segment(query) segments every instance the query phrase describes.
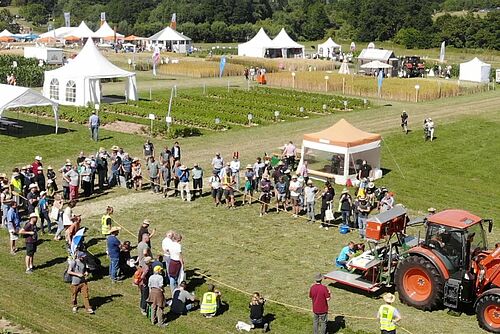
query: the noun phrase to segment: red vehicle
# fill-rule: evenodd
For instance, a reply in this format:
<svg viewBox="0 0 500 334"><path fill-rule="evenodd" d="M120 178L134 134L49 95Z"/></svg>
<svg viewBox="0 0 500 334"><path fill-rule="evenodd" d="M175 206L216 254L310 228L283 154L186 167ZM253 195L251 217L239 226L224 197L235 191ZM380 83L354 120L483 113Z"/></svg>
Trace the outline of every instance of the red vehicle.
<svg viewBox="0 0 500 334"><path fill-rule="evenodd" d="M367 223L367 237L369 241L370 249L358 257L351 260L349 266L353 273L340 270L329 273L325 276L339 283L355 287L367 291L373 292L383 287L394 284L402 302L419 309L429 311L444 307L460 311L465 307L474 307L479 325L490 332L500 333L500 247L488 251L485 226L490 233L493 225L492 219L483 219L464 210L446 210L429 216L419 223L425 223L425 239L406 236L406 227L416 223L410 223L403 206L397 206L392 209L369 219Z"/></svg>
<svg viewBox="0 0 500 334"><path fill-rule="evenodd" d="M420 57L416 56L407 56L403 58L402 63L402 68L404 76L408 78L413 77L422 77L425 73L425 64L422 62Z"/></svg>

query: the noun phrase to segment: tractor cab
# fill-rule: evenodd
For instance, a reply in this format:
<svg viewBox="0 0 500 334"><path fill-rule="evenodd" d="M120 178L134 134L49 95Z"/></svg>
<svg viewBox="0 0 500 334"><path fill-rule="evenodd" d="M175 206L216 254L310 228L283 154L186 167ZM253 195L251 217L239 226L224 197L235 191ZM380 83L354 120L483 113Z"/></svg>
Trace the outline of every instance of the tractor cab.
<svg viewBox="0 0 500 334"><path fill-rule="evenodd" d="M481 218L463 210L446 210L427 217L427 231L424 242L422 246L432 249L435 253L442 261L448 270L450 276L458 278L464 274L464 271L470 270L470 263L471 255L487 248L486 234L482 224Z"/></svg>

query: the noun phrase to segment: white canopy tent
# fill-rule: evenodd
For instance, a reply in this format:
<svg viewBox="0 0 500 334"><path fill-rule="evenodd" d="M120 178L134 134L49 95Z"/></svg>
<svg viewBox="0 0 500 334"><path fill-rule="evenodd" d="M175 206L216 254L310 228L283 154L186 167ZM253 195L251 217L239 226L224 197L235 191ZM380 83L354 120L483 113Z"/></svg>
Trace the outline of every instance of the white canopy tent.
<svg viewBox="0 0 500 334"><path fill-rule="evenodd" d="M39 37L40 39L53 38L60 39L66 37L64 36L69 36L70 32L76 29L76 27L61 27L49 31L40 35Z"/></svg>
<svg viewBox="0 0 500 334"><path fill-rule="evenodd" d="M244 43L238 45L238 56L244 56L251 57L264 58L266 51L266 46L271 45L272 41L266 33L263 28L260 28L256 35L250 40Z"/></svg>
<svg viewBox="0 0 500 334"><path fill-rule="evenodd" d="M360 130L349 123L344 119L342 119L334 125L324 130L314 133L304 134L301 152L301 160L299 164L299 171L304 161L308 161L309 177L319 179L334 178L336 184L346 184L348 179L355 179L361 163L364 159L372 168L371 177L376 178L382 177L380 167L380 145L382 137L378 134L370 133Z"/></svg>
<svg viewBox="0 0 500 334"><path fill-rule="evenodd" d="M117 40L123 40L125 36L124 35L117 32L109 26L109 25L105 20L104 22L101 26L94 34L94 38L99 38L105 40L115 40L115 36Z"/></svg>
<svg viewBox="0 0 500 334"><path fill-rule="evenodd" d="M136 74L122 69L113 64L104 57L99 51L90 37L83 48L78 55L64 66L54 70L45 72L43 91L44 96L65 105L85 106L89 104L100 104L102 94L100 80L107 78L126 78L125 96L127 100L137 100L137 91Z"/></svg>
<svg viewBox="0 0 500 334"><path fill-rule="evenodd" d="M320 57L329 58L331 58L336 52L340 50L341 46L333 41L331 37L321 44L318 44L318 48L317 50Z"/></svg>
<svg viewBox="0 0 500 334"><path fill-rule="evenodd" d="M15 35L13 34L9 31L6 29L5 29L1 32L0 33L0 37L11 37Z"/></svg>
<svg viewBox="0 0 500 334"><path fill-rule="evenodd" d="M289 36L283 27L280 32L271 42L271 44L267 46L266 56L272 58L276 58L283 57L281 58L299 57L303 58L305 56L304 51L304 46L294 41Z"/></svg>
<svg viewBox="0 0 500 334"><path fill-rule="evenodd" d="M55 120L55 133L58 133L58 104L45 97L39 93L29 88L25 87L15 86L0 84L0 119L5 109L20 107L47 106L52 106Z"/></svg>
<svg viewBox="0 0 500 334"><path fill-rule="evenodd" d="M363 65L361 65L361 68L366 69L383 69L392 68L392 66L386 63L383 63L377 60L373 61L372 61Z"/></svg>
<svg viewBox="0 0 500 334"><path fill-rule="evenodd" d="M476 57L468 62L460 63L459 80L476 82L483 83L488 83L490 79L491 65L483 62Z"/></svg>
<svg viewBox="0 0 500 334"><path fill-rule="evenodd" d="M178 32L170 27L167 27L147 39L152 43L162 45L165 50L174 52L179 53L187 53L192 45L192 39Z"/></svg>
<svg viewBox="0 0 500 334"><path fill-rule="evenodd" d="M73 36L81 39L88 38L96 38L96 36L94 32L88 27L84 21L82 21L78 27L72 30L65 36L63 37L68 37Z"/></svg>

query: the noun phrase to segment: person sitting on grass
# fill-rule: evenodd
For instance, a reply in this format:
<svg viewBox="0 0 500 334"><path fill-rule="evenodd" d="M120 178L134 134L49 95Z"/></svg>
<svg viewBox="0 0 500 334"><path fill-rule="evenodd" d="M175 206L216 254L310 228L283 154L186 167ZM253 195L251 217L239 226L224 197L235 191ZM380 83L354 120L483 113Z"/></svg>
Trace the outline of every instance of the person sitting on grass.
<svg viewBox="0 0 500 334"><path fill-rule="evenodd" d="M354 258L355 250L355 243L351 240L348 245L342 248L342 249L338 257L336 258L335 262L336 266L342 269L348 269L347 267L347 263L353 256Z"/></svg>
<svg viewBox="0 0 500 334"><path fill-rule="evenodd" d="M186 289L187 285L186 281L182 281L179 285L173 292L171 304L171 312L176 315L186 315L190 311L194 310L198 306L198 302L193 294L189 293Z"/></svg>
<svg viewBox="0 0 500 334"><path fill-rule="evenodd" d="M203 296L200 308L200 313L206 318L210 318L216 315L220 307L220 300L221 294L219 290L215 289L214 285L208 283L208 290Z"/></svg>
<svg viewBox="0 0 500 334"><path fill-rule="evenodd" d="M267 332L269 326L267 322L265 322L264 317L264 309L265 299L261 297L258 292L254 292L254 293L249 304L250 313L250 317L252 329L262 327L262 332Z"/></svg>

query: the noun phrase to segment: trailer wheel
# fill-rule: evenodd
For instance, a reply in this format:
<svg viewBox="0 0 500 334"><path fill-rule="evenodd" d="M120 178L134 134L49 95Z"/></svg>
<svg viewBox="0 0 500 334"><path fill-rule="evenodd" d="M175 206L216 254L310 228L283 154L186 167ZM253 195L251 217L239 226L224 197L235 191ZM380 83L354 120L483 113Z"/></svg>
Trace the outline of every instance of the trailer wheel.
<svg viewBox="0 0 500 334"><path fill-rule="evenodd" d="M441 305L443 292L443 279L435 266L431 262L424 258L419 256L410 256L402 261L397 268L395 276L395 283L401 301L406 304L422 310L432 310L437 308Z"/></svg>
<svg viewBox="0 0 500 334"><path fill-rule="evenodd" d="M481 328L494 333L500 333L500 296L493 294L489 295L482 296L477 302L476 307L476 314L478 322Z"/></svg>

